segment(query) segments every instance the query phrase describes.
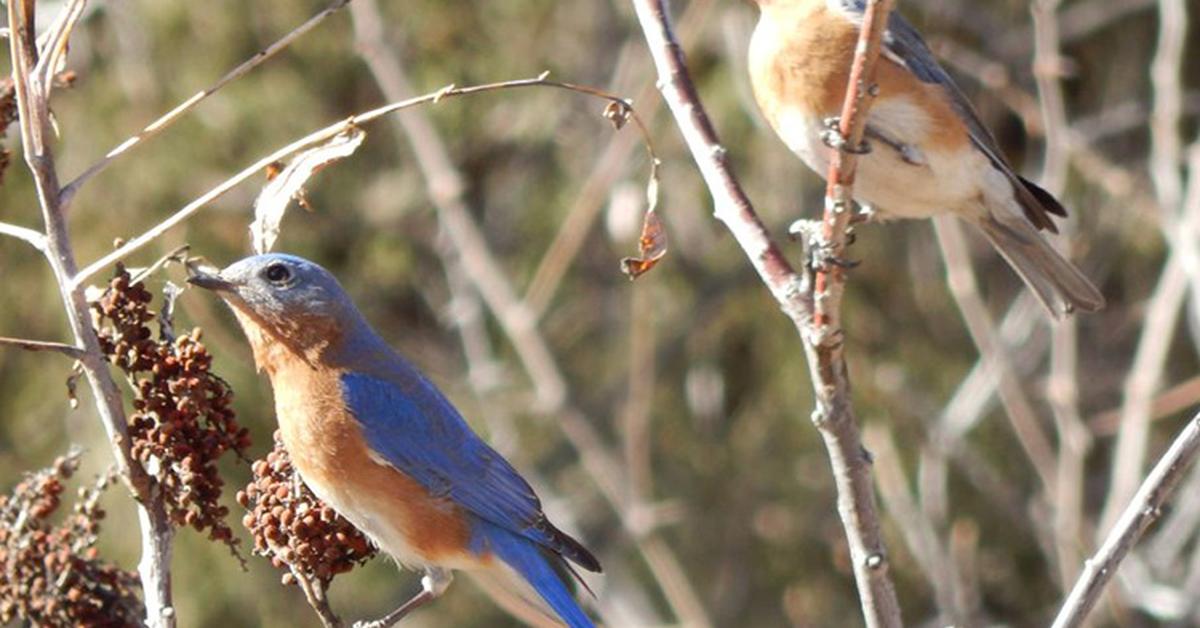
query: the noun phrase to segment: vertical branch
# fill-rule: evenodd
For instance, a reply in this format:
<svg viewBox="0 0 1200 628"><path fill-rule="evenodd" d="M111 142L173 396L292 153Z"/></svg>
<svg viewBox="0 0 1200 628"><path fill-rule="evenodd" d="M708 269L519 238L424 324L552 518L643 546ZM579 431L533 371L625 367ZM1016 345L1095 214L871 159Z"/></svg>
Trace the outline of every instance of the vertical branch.
<svg viewBox="0 0 1200 628"><path fill-rule="evenodd" d="M172 627L175 623L170 590L170 563L172 531L149 477L132 457L121 395L109 372L92 325L83 287L71 284L77 268L65 218L65 210L53 154L48 142L52 136L49 107L50 84L47 79L53 72L41 73L36 38L33 0L10 0L7 5L12 72L17 99L24 156L33 178L46 229L44 253L55 277L79 354L79 360L95 398L97 409L112 448L118 472L129 487L138 503L138 516L142 534L142 558L139 565L148 625L154 627ZM71 29L69 25L62 28L60 40L49 40L45 46L49 51L63 50ZM84 2L76 0L63 9L70 12Z"/></svg>
<svg viewBox="0 0 1200 628"><path fill-rule="evenodd" d="M1085 459L1090 447L1090 433L1084 424L1079 411L1078 362L1078 321L1072 316L1052 327L1050 374L1047 387L1058 437L1059 449L1056 463L1053 508L1053 528L1060 584L1065 588L1079 569L1083 519ZM1061 82L1061 38L1058 16L1061 0L1040 0L1033 5L1035 55L1034 64L1045 132L1045 158L1041 180L1043 187L1052 194L1061 197L1066 183L1069 161L1068 119ZM1060 249L1068 246L1074 230L1074 220L1069 216L1061 225Z"/></svg>
<svg viewBox="0 0 1200 628"><path fill-rule="evenodd" d="M846 367L842 354L838 312L843 276L826 276L818 296L822 322L814 326L812 283L796 273L768 234L731 170L727 155L693 85L683 53L673 33L665 0L632 0L660 78L660 88L713 199L715 216L729 229L780 306L795 325L804 342L817 399L813 419L828 449L838 494L838 509L847 537L864 615L869 626L898 626L902 621L882 542L868 459L863 453L861 437L850 401ZM843 131L850 141L860 140L870 91L873 62L878 55L883 28L892 3L871 1L854 65L854 80L848 88L846 114L842 119ZM849 219L853 163L842 163L830 178L834 199L842 199L842 204L828 203L828 240L845 244L844 228Z"/></svg>
<svg viewBox="0 0 1200 628"><path fill-rule="evenodd" d="M1169 237L1171 252L1151 301L1134 362L1125 385L1120 430L1118 434L1112 466L1111 487L1102 513L1100 529L1108 528L1133 493L1144 466L1149 429L1149 418L1154 394L1160 385L1167 352L1186 291L1186 267L1173 238ZM1183 96L1181 73L1185 63L1185 46L1187 26L1187 0L1159 0L1159 40L1151 71L1155 107L1151 119L1151 152L1149 165L1166 231L1185 234L1183 240L1193 240L1196 225L1191 207L1183 208L1182 150L1180 122Z"/></svg>
<svg viewBox="0 0 1200 628"><path fill-rule="evenodd" d="M1196 415L1185 427L1136 492L1094 556L1086 562L1084 569L1053 624L1053 628L1071 628L1081 625L1102 594L1105 586L1115 573L1121 562L1129 553L1145 531L1162 514L1162 509L1189 467L1200 453L1200 415Z"/></svg>

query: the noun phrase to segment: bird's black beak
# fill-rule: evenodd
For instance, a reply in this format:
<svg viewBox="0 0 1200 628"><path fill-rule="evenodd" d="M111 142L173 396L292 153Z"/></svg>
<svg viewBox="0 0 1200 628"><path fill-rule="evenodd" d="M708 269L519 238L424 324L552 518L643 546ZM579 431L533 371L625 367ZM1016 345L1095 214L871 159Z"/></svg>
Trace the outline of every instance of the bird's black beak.
<svg viewBox="0 0 1200 628"><path fill-rule="evenodd" d="M188 283L206 289L221 292L232 292L235 288L234 284L223 279L217 275L197 272L187 279Z"/></svg>

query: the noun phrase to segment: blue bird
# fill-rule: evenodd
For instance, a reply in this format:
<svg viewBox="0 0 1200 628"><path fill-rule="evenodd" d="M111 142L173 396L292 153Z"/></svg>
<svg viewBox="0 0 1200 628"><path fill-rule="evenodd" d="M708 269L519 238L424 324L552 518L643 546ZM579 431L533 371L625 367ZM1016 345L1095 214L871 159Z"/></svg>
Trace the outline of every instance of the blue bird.
<svg viewBox="0 0 1200 628"><path fill-rule="evenodd" d="M580 543L558 529L546 518L537 495L511 464L475 434L447 398L412 365L392 350L374 331L333 276L315 263L291 255L269 254L246 258L217 273L192 276L190 283L215 291L231 306L252 347L256 364L271 380L282 438L298 472L315 494L368 535L382 550L406 567L423 570L422 591L391 614L368 626L386 626L441 595L451 583L453 570L465 570L487 586L496 585L545 618L576 628L594 626L559 575L569 560L589 571L600 572L600 562Z"/></svg>

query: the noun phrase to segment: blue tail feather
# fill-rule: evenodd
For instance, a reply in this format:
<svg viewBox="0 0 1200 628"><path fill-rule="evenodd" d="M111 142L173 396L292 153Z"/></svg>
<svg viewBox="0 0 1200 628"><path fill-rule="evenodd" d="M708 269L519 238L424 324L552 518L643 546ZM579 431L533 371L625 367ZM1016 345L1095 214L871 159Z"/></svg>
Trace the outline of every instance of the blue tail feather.
<svg viewBox="0 0 1200 628"><path fill-rule="evenodd" d="M571 628L594 628L594 624L578 604L558 573L552 567L538 545L527 539L485 521L477 521L475 528L474 549L480 553L490 551L520 575L557 614L564 623Z"/></svg>

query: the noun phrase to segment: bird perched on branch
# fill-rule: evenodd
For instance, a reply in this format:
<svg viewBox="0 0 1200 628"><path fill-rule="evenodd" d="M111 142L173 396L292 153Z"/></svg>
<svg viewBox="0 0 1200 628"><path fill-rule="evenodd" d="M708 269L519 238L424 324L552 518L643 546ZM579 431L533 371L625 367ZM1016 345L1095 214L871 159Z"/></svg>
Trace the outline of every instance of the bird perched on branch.
<svg viewBox="0 0 1200 628"><path fill-rule="evenodd" d="M864 145L839 149L860 152L854 188L855 199L886 218L927 218L947 211L977 226L1055 317L1075 310L1096 311L1104 306L1104 298L1082 272L1054 250L1038 231L1058 233L1051 216L1067 216L1063 207L1051 194L1015 173L967 99L935 59L915 29L894 11L890 16L876 73L877 95L869 111ZM787 146L822 177L827 176L833 145L839 145L836 131L865 9L865 0L755 0L762 14L750 42L749 69L756 99L767 120Z"/></svg>
<svg viewBox="0 0 1200 628"><path fill-rule="evenodd" d="M374 331L332 275L314 263L291 255L269 254L246 258L215 274L196 274L189 282L216 291L231 306L251 344L257 366L270 376L283 441L302 479L319 496L401 564L424 571L422 591L390 615L367 626L388 626L415 608L441 595L452 581L452 570L462 570L519 598L546 618L575 628L593 625L567 588L560 571L570 571L566 559L589 571L600 572L599 562L585 547L549 522L533 489L500 454L480 440L445 396L413 366L393 351Z"/></svg>

